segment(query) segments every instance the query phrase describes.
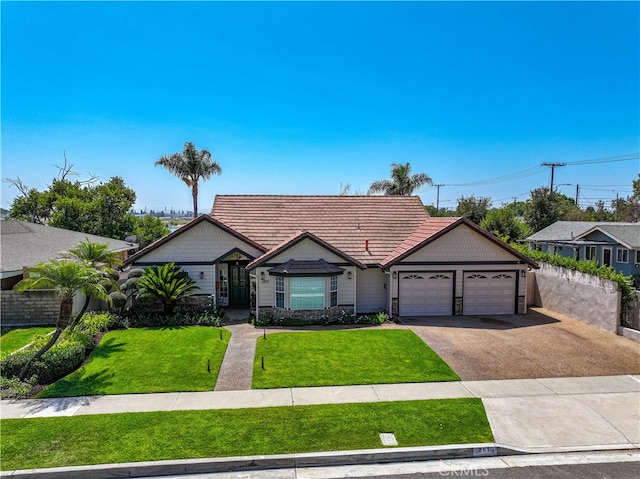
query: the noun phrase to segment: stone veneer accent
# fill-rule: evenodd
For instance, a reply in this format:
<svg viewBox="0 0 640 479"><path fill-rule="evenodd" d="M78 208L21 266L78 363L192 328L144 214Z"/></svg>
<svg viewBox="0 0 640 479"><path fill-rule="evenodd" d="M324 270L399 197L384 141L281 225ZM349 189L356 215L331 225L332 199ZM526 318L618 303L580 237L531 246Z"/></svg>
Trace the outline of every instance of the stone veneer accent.
<svg viewBox="0 0 640 479"><path fill-rule="evenodd" d="M525 297L523 296L518 296L518 305L517 314L521 315L526 314L526 304Z"/></svg>
<svg viewBox="0 0 640 479"><path fill-rule="evenodd" d="M344 314L353 314L354 310L353 305L342 305L321 310L294 310L272 307L260 307L259 315L262 317L269 315L274 319L289 319L312 320L318 319L321 317L327 317L330 319L336 319L340 317Z"/></svg>
<svg viewBox="0 0 640 479"><path fill-rule="evenodd" d="M392 301L392 316L398 316L399 314L399 305L398 298L393 298Z"/></svg>
<svg viewBox="0 0 640 479"><path fill-rule="evenodd" d="M461 297L456 297L454 303L454 315L457 316L463 315L463 298Z"/></svg>

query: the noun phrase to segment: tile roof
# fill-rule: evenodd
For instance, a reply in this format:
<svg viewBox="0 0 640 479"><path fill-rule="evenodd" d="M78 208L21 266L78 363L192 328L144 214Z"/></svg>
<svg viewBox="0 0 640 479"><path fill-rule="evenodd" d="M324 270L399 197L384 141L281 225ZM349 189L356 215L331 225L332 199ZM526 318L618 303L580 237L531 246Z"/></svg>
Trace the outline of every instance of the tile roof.
<svg viewBox="0 0 640 479"><path fill-rule="evenodd" d="M237 231L269 249L273 249L301 230L309 232L363 264L379 264L429 217L420 199L416 196L314 196L258 195L217 195L213 203L212 216Z"/></svg>
<svg viewBox="0 0 640 479"><path fill-rule="evenodd" d="M96 243L108 244L111 251L124 251L138 248L137 244L129 242L38 224L31 223L15 220L0 220L1 249L1 272L21 272L24 267L30 267L42 262L57 258L81 242L89 240Z"/></svg>

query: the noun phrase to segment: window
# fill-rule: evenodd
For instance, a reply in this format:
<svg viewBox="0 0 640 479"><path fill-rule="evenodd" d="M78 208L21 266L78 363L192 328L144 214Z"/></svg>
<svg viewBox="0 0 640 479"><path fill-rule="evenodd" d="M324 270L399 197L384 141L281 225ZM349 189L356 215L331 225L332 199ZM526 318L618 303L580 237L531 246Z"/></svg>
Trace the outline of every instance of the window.
<svg viewBox="0 0 640 479"><path fill-rule="evenodd" d="M622 248L618 248L617 251L617 262L620 263L628 263L628 256L629 250Z"/></svg>
<svg viewBox="0 0 640 479"><path fill-rule="evenodd" d="M324 309L325 305L325 279L322 277L290 277L290 309Z"/></svg>
<svg viewBox="0 0 640 479"><path fill-rule="evenodd" d="M596 259L596 247L594 246L586 246L585 249L585 259L588 261L595 261Z"/></svg>
<svg viewBox="0 0 640 479"><path fill-rule="evenodd" d="M640 264L640 251L636 251L636 259L635 263Z"/></svg>
<svg viewBox="0 0 640 479"><path fill-rule="evenodd" d="M284 277L280 276L276 276L275 296L276 296L276 307L283 308L285 307L285 292Z"/></svg>
<svg viewBox="0 0 640 479"><path fill-rule="evenodd" d="M338 280L337 276L332 276L330 279L330 306L333 307L338 305Z"/></svg>

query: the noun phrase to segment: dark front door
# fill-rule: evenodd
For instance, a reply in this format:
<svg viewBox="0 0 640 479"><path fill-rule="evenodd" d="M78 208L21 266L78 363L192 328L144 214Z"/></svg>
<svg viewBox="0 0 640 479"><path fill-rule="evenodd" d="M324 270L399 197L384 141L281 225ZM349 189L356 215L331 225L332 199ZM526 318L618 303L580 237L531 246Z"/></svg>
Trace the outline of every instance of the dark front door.
<svg viewBox="0 0 640 479"><path fill-rule="evenodd" d="M249 302L249 290L248 273L243 265L229 265L230 275L230 306L246 306Z"/></svg>

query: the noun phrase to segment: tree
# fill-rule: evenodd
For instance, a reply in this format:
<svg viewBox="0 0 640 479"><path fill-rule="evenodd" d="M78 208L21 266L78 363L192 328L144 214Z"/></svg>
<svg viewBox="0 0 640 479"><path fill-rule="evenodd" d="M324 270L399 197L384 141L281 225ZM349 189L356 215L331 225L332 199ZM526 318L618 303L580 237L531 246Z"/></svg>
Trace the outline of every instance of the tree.
<svg viewBox="0 0 640 479"><path fill-rule="evenodd" d="M134 233L137 239L136 241L141 249L170 233L170 231L160 219L149 214L141 218L136 218L134 229Z"/></svg>
<svg viewBox="0 0 640 479"><path fill-rule="evenodd" d="M530 193L530 197L525 204L524 217L525 221L530 227L534 233L552 224L557 221L564 220L574 221L579 220L587 220L587 213L584 212L576 205L574 200L564 195L560 194L545 187L533 189Z"/></svg>
<svg viewBox="0 0 640 479"><path fill-rule="evenodd" d="M169 315L173 313L178 299L195 294L195 290L199 288L189 276L190 275L172 262L159 266L156 265L144 268L144 273L136 285L141 296L151 295L156 297L162 301L164 308L164 314Z"/></svg>
<svg viewBox="0 0 640 479"><path fill-rule="evenodd" d="M615 212L615 218L617 221L630 222L636 222L640 221L640 173L637 179L633 181L633 194L625 199L619 198L611 202Z"/></svg>
<svg viewBox="0 0 640 479"><path fill-rule="evenodd" d="M480 224L484 218L492 204L492 200L488 197L463 196L458 199L458 205L456 209L456 214L469 219L475 223Z"/></svg>
<svg viewBox="0 0 640 479"><path fill-rule="evenodd" d="M515 241L526 238L529 234L530 230L527 225L518 220L513 210L509 208L502 208L489 211L479 225L484 229L492 233L501 238L506 242Z"/></svg>
<svg viewBox="0 0 640 479"><path fill-rule="evenodd" d="M213 158L210 152L205 149L201 150L197 150L191 142L185 142L183 151L162 157L154 163L156 166L160 165L179 178L191 189L193 202L193 213L194 219L198 214L198 210L197 203L198 197L199 179L208 180L211 176L221 174L222 170L220 166Z"/></svg>
<svg viewBox="0 0 640 479"><path fill-rule="evenodd" d="M411 167L409 163L403 164L392 163L390 172L391 180L379 180L372 183L369 189L369 194L381 193L388 196L406 196L411 195L422 186L426 184L430 185L433 184L432 180L428 175L421 173L411 174Z"/></svg>
<svg viewBox="0 0 640 479"><path fill-rule="evenodd" d="M66 258L85 263L98 271L104 278L101 284L105 287L105 290L113 288L117 289L116 279L119 274L112 268L122 265L119 252L110 251L108 244L94 243L88 240L85 242L81 242L62 256ZM79 314L70 322L69 329L72 330L87 310L90 300L90 296L86 296L83 306Z"/></svg>
<svg viewBox="0 0 640 479"><path fill-rule="evenodd" d="M60 301L59 313L56 322L56 329L47 343L31 357L19 373L19 380L24 379L32 363L49 350L57 341L63 332L70 324L72 312L74 294L80 292L88 296L97 298L110 303L110 299L105 288L102 284L104 277L100 272L86 263L61 259L42 263L28 269L26 277L15 285L14 289L19 292L33 290L52 289Z"/></svg>

